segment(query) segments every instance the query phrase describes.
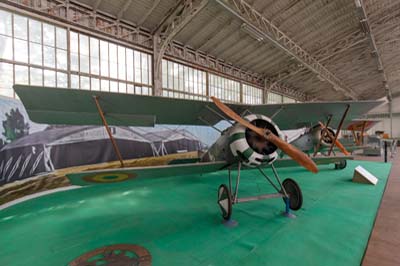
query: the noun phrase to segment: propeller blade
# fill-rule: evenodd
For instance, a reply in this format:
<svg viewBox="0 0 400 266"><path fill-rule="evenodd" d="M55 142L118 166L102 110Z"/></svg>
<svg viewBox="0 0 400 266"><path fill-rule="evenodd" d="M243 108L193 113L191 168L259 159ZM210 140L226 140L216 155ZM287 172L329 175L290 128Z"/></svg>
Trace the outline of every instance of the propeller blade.
<svg viewBox="0 0 400 266"><path fill-rule="evenodd" d="M267 140L271 142L298 163L304 167L308 170L314 173L318 173L318 169L315 163L304 153L292 145L284 141L275 135L270 131L259 128L247 121L241 117L232 110L218 99L212 96L211 98L216 106L225 114L232 119L263 137Z"/></svg>
<svg viewBox="0 0 400 266"><path fill-rule="evenodd" d="M335 144L343 154L347 156L350 155L350 154L341 143L338 139L336 139ZM319 122L320 125L322 129L326 129L327 132L329 137L330 137L333 142L335 140L335 138L331 133L327 127L321 122Z"/></svg>

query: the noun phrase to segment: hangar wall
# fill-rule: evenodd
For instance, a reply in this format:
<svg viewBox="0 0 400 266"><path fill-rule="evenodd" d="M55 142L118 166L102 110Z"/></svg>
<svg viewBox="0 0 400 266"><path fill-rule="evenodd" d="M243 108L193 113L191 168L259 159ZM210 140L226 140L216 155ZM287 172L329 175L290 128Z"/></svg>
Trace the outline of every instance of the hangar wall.
<svg viewBox="0 0 400 266"><path fill-rule="evenodd" d="M370 135L376 131L384 131L389 134L391 129L391 124L389 116L389 105L390 104L386 103L380 106L379 106L371 111L368 115L369 118L381 119L382 121L370 129L369 131ZM390 137L396 138L400 138L400 97L395 97L392 101L393 114L392 127L392 136Z"/></svg>

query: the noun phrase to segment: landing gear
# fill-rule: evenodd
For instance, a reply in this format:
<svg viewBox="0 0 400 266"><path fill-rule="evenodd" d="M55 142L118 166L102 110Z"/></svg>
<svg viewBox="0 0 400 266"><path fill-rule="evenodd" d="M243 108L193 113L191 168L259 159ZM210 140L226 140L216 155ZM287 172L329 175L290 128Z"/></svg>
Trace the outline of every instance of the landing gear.
<svg viewBox="0 0 400 266"><path fill-rule="evenodd" d="M221 184L218 190L218 200L217 202L221 210L223 219L225 220L229 220L231 216L232 212L232 199L230 191L226 185L225 184Z"/></svg>
<svg viewBox="0 0 400 266"><path fill-rule="evenodd" d="M283 181L282 185L284 188L288 196L289 200L289 208L292 210L296 211L300 209L302 207L303 199L301 190L298 184L292 179L288 178ZM283 198L284 202L286 203L287 198Z"/></svg>
<svg viewBox="0 0 400 266"><path fill-rule="evenodd" d="M341 170L345 168L346 168L347 164L347 160L342 160L340 161L335 163L335 169L337 170Z"/></svg>
<svg viewBox="0 0 400 266"><path fill-rule="evenodd" d="M238 198L238 192L240 177L240 171L241 165L239 162L238 169L238 174L236 180L236 185L233 191L232 186L231 170L229 168L229 188L226 184L221 184L218 190L218 198L217 202L221 211L223 219L226 221L230 221L233 209L233 205L239 203L259 200L271 198L282 198L285 204L285 208L284 215L287 217L293 218L296 216L292 214L291 215L290 210L297 211L302 207L303 199L301 190L298 184L292 179L288 178L281 182L274 166L271 165L276 181L275 183L267 176L261 168L258 168L260 172L274 188L278 192L276 193L253 196L252 197Z"/></svg>

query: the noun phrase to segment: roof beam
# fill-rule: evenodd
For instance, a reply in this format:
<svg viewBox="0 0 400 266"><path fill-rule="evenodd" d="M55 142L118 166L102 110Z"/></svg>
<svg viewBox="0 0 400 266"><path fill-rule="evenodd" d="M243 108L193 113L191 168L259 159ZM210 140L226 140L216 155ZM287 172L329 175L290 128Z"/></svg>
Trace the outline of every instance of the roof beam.
<svg viewBox="0 0 400 266"><path fill-rule="evenodd" d="M367 39L363 33L359 32L355 32L342 39L340 39L335 43L331 45L327 46L324 45L321 49L313 53L313 56L322 63L323 63L329 59L354 47L365 42ZM273 76L274 80L279 82L287 79L307 69L303 65L299 65L298 63L294 63L286 68L287 69Z"/></svg>
<svg viewBox="0 0 400 266"><path fill-rule="evenodd" d="M385 71L380 53L376 44L376 40L373 33L368 19L363 0L355 0L355 4L357 9L358 15L360 19L360 26L362 30L368 37L372 50L373 55L375 56L378 69L378 71L382 73L383 79L383 86L389 100L389 102L392 98L391 92L391 88L389 87L388 82L387 75Z"/></svg>
<svg viewBox="0 0 400 266"><path fill-rule="evenodd" d="M160 57L160 63L163 56L168 45L184 27L186 27L189 23L207 4L209 0L181 0L178 4L172 11L167 14L167 15L157 27L153 33L154 35L159 36L159 41L158 46Z"/></svg>
<svg viewBox="0 0 400 266"><path fill-rule="evenodd" d="M247 3L243 0L214 0L242 21L248 25L254 32L268 40L274 44L274 46L283 51L290 56L294 58L314 73L332 85L334 89L342 92L343 94L352 99L357 99L357 95L354 90L347 86L338 78L317 60L313 57L268 20L259 13Z"/></svg>
<svg viewBox="0 0 400 266"><path fill-rule="evenodd" d="M153 49L154 55L153 62L154 76L153 74L154 91L155 95L161 95L162 91L161 76L162 59L164 55L167 48L172 41L192 20L208 3L208 0L181 0L162 20L160 24L157 26L153 32Z"/></svg>

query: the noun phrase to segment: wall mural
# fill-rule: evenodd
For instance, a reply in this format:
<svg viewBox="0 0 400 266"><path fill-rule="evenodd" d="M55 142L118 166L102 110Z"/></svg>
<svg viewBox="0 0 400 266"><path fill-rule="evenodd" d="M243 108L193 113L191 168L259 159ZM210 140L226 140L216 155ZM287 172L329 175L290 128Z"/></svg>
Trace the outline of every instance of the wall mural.
<svg viewBox="0 0 400 266"><path fill-rule="evenodd" d="M18 100L0 96L0 120L1 124L0 131L0 185L23 179L43 173L67 167L113 161L117 160L104 127L100 126L70 126L37 124L29 120L27 113L21 102ZM131 159L155 156L161 156L181 152L204 150L218 138L219 132L209 127L201 126L182 126L158 125L154 128L142 127L110 127L124 159ZM220 128L224 128L224 123L221 123Z"/></svg>

